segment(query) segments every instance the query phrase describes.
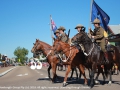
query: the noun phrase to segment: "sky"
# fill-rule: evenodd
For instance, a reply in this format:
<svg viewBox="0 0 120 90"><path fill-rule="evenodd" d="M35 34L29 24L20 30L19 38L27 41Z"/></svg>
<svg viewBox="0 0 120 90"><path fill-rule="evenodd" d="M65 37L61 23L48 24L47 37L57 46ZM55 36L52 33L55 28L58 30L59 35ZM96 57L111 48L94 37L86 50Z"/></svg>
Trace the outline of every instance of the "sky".
<svg viewBox="0 0 120 90"><path fill-rule="evenodd" d="M77 32L78 31L74 29L77 24L81 24L85 26L86 28L86 32L87 32L89 27L92 26L93 26L90 22L90 12L91 0L0 0L0 52L1 54L5 54L10 58L15 57L14 54L14 50L18 47L25 48L29 50L29 54L27 55L29 58L33 56L31 52L32 46L33 48L33 43L38 39L52 45L52 43L51 32L49 22L50 24L50 15L52 15L52 19L53 19L57 27L62 26L66 27L66 31L64 32L68 33L69 28L70 30L70 38L74 36ZM109 25L116 25L120 24L120 0L95 0L96 3L110 16L110 20Z"/></svg>

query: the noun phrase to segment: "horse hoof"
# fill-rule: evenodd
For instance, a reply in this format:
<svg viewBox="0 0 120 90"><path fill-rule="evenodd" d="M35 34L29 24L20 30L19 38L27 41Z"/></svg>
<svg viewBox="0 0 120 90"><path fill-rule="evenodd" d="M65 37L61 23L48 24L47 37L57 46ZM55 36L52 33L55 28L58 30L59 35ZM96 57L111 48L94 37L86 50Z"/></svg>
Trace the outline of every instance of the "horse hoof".
<svg viewBox="0 0 120 90"><path fill-rule="evenodd" d="M96 80L95 79L95 84L100 84L100 82Z"/></svg>
<svg viewBox="0 0 120 90"><path fill-rule="evenodd" d="M109 81L108 86L111 86L112 82L113 81Z"/></svg>
<svg viewBox="0 0 120 90"><path fill-rule="evenodd" d="M90 84L90 86L88 87L93 88L94 84Z"/></svg>
<svg viewBox="0 0 120 90"><path fill-rule="evenodd" d="M65 87L67 84L68 83L63 83L63 87Z"/></svg>

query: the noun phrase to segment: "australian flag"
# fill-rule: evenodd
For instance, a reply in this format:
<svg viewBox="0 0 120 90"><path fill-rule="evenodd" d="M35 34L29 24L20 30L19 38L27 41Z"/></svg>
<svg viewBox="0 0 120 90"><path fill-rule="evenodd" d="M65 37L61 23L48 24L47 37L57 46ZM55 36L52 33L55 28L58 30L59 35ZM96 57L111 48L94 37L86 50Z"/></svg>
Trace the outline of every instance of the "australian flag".
<svg viewBox="0 0 120 90"><path fill-rule="evenodd" d="M94 0L93 0L92 7L91 21L91 22L95 21L93 20L97 18L100 20L101 26L102 27L105 29L106 32L108 29L107 25L108 25L110 18L102 9L98 6Z"/></svg>
<svg viewBox="0 0 120 90"><path fill-rule="evenodd" d="M55 23L52 18L51 16L51 28L54 33L57 29L57 27Z"/></svg>

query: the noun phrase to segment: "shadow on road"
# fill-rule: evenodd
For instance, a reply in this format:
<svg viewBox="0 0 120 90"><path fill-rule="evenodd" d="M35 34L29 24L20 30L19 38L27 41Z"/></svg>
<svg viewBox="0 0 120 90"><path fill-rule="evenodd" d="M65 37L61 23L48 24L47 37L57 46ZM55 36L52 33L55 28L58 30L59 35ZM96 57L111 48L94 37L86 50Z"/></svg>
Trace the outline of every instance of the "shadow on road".
<svg viewBox="0 0 120 90"><path fill-rule="evenodd" d="M84 79L77 79L74 77L71 79L68 78L67 81L68 85L71 84L80 84L84 85ZM54 83L54 84L57 83L63 83L64 79L64 77L58 76L58 79L57 77ZM51 81L51 79L47 78L40 78L36 80L39 81L43 81L44 80ZM103 84L103 81L102 80L98 80L100 83L96 85L104 85L106 84L110 81L107 81L106 79L105 84ZM120 81L112 81L112 84L116 84L120 85ZM88 79L88 86L90 83L90 79ZM99 86L94 86L97 87Z"/></svg>

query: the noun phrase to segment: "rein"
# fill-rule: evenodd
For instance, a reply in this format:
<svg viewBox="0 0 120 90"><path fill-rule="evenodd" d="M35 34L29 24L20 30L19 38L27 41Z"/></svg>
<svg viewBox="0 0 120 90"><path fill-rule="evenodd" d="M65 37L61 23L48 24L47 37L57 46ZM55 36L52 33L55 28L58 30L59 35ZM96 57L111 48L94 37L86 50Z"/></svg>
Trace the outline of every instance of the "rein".
<svg viewBox="0 0 120 90"><path fill-rule="evenodd" d="M93 47L91 49L87 55L87 53L83 51L83 52L85 56L89 56L93 50L94 46L94 44L93 42Z"/></svg>
<svg viewBox="0 0 120 90"><path fill-rule="evenodd" d="M51 52L51 50L50 50L46 57L44 58L47 58Z"/></svg>
<svg viewBox="0 0 120 90"><path fill-rule="evenodd" d="M66 60L67 61L70 57L72 55L71 50L71 44L70 47L70 51L69 55ZM61 57L60 54L58 54L61 60L63 59ZM58 45L60 45L59 42ZM65 54L67 52L66 50ZM63 51L64 51L64 50L63 49Z"/></svg>

